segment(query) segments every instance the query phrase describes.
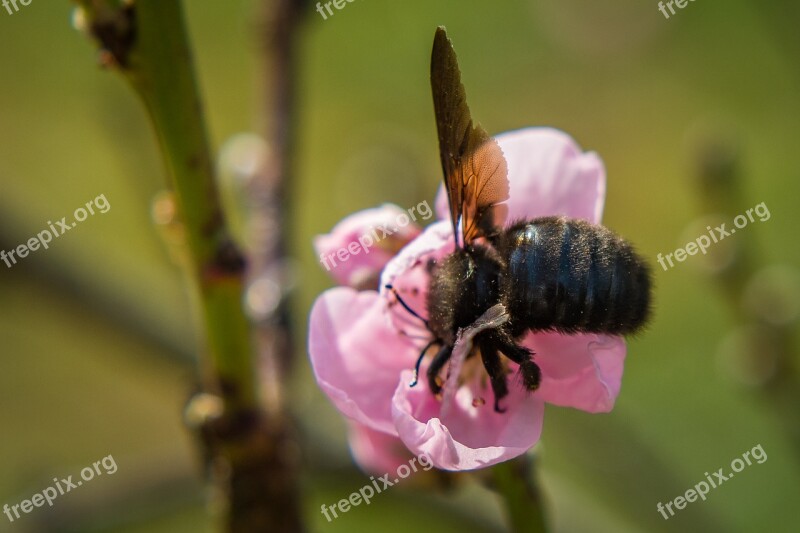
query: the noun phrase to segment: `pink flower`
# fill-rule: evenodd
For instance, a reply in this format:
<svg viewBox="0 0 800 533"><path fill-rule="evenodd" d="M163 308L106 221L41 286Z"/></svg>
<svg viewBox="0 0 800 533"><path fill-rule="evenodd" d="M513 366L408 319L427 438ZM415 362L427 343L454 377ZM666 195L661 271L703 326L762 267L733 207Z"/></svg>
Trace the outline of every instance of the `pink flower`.
<svg viewBox="0 0 800 533"><path fill-rule="evenodd" d="M443 258L455 249L444 190L440 190L435 207L440 219L406 245L396 256L350 256L346 272L362 270L374 276L381 270L379 291L341 287L328 290L316 300L310 315L309 354L317 382L338 409L352 421L351 446L357 461L368 471L388 471L398 460L397 446L400 442L414 455L426 454L437 469L466 470L489 466L522 455L540 439L545 402L595 413L610 411L619 392L626 349L623 338L593 334L567 335L552 333L529 333L521 343L532 349L543 376L539 389L530 394L513 378L509 380L509 395L503 399L504 414L493 411L493 395L482 366L472 364L477 358L464 361L470 332L457 344L450 361L450 374L440 399L432 394L424 378L411 388L414 363L430 335L421 322L400 306L394 294L383 287L391 283L409 306L423 316L426 312L425 300L430 278L428 262ZM567 134L547 128L531 128L503 134L497 137L508 163L510 188L508 220L549 215L564 215L600 223L605 193L605 172L601 160L593 153L584 153ZM338 244L358 240L357 232L341 223L332 234L316 241ZM357 228L370 226L378 213L364 211L350 218L360 217ZM353 287L347 275L332 272L336 280ZM516 364L509 367L516 375Z"/></svg>
<svg viewBox="0 0 800 533"><path fill-rule="evenodd" d="M411 221L407 213L395 205L385 204L380 207L361 211L347 217L334 227L331 234L316 236L314 246L323 266L339 284L356 288L363 288L370 285L377 286L378 276L385 265L402 247L421 233L421 228Z"/></svg>
<svg viewBox="0 0 800 533"><path fill-rule="evenodd" d="M349 427L349 439L351 451L357 463L366 471L377 474L394 473L401 465L409 463L413 456L403 443L395 436L372 429L367 426L350 420Z"/></svg>

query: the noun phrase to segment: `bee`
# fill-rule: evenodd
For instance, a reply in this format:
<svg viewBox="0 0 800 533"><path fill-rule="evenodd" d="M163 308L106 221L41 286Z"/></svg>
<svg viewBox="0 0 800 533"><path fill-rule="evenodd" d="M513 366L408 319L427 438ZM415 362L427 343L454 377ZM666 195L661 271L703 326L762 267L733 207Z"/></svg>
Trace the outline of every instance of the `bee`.
<svg viewBox="0 0 800 533"><path fill-rule="evenodd" d="M426 304L428 315L426 324L434 338L422 351L416 365L415 386L423 358L432 346L439 346L427 369L428 386L435 395L442 391L440 373L450 359L459 331L470 326L490 308L502 303L510 320L475 336L470 357L480 355L494 394L494 410L501 413L500 401L508 394L507 367L500 355L519 365L520 378L528 392L538 389L542 376L532 351L518 343L527 332L553 331L564 334L588 333L626 335L639 331L649 319L651 286L649 266L626 241L604 226L561 216L551 216L518 221L504 228L509 187L507 166L501 147L471 117L454 49L443 26L435 34L431 65L431 80L441 160L455 240L455 251L433 266Z"/></svg>

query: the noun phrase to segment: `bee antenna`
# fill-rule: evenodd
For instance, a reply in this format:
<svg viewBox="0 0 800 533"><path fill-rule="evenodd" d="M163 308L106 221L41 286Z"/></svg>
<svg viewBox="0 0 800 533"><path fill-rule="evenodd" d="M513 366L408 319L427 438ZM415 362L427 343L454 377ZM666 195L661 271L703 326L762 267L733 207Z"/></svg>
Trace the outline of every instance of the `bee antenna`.
<svg viewBox="0 0 800 533"><path fill-rule="evenodd" d="M413 316L417 318L422 321L427 329L428 325L428 321L421 316L407 305L403 300L396 289L390 284L385 285L385 287L388 290L392 291L397 300L405 310L409 312Z"/></svg>

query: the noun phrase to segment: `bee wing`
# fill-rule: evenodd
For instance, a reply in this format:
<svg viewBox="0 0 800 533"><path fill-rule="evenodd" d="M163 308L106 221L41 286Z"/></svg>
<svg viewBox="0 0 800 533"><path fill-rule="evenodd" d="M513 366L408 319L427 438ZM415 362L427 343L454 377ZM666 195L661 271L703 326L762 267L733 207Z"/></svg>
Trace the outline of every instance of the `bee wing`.
<svg viewBox="0 0 800 533"><path fill-rule="evenodd" d="M498 204L508 199L509 193L507 165L501 149L482 127L474 124L468 107L455 52L444 28L439 26L435 36L431 64L431 80L440 149L440 155L449 202L451 219L458 244L459 222L461 226L462 246L487 233L494 227L500 226L505 217L506 209Z"/></svg>

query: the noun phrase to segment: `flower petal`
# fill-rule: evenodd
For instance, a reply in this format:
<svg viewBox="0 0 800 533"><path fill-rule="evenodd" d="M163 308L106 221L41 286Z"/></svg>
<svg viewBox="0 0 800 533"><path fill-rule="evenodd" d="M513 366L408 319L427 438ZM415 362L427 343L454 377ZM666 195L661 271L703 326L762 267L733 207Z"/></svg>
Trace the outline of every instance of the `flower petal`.
<svg viewBox="0 0 800 533"><path fill-rule="evenodd" d="M576 408L593 413L611 411L620 390L626 352L626 345L623 337L591 334L565 335L554 333L531 333L521 343L535 352L534 360L540 367L542 374L542 383L534 395L547 402L556 405Z"/></svg>
<svg viewBox="0 0 800 533"><path fill-rule="evenodd" d="M450 221L449 201L443 182L439 188L435 199L435 203L434 207L438 220Z"/></svg>
<svg viewBox="0 0 800 533"><path fill-rule="evenodd" d="M376 430L396 435L391 416L391 400L401 370L413 368L418 350L405 338L400 336L390 324L384 302L375 291L357 291L350 288L341 287L328 290L318 297L311 311L309 322L309 353L312 366L318 384L340 411L347 416Z"/></svg>
<svg viewBox="0 0 800 533"><path fill-rule="evenodd" d="M427 318L426 300L430 282L430 274L428 268L429 261L438 261L455 250L451 226L448 222L437 222L427 227L424 232L407 246L387 264L382 274L380 286L381 295L389 302L391 321L399 331L422 336L430 336L430 332L424 327L421 321L415 318L397 302L396 297L384 287L391 285L407 305L423 318Z"/></svg>
<svg viewBox="0 0 800 533"><path fill-rule="evenodd" d="M411 453L398 437L381 432L359 423L351 421L349 425L349 438L350 448L355 460L364 471L375 474L382 474L388 472L396 472L399 466L408 462L412 457Z"/></svg>
<svg viewBox="0 0 800 533"><path fill-rule="evenodd" d="M605 197L606 181L605 168L601 159L593 152L584 153L574 140L564 132L550 128L527 128L501 134L496 137L505 155L509 170L510 198L507 203L509 209L507 221L536 218L541 216L558 215L585 219L596 224L601 221ZM444 220L449 220L446 192L441 186L435 202L437 215Z"/></svg>
<svg viewBox="0 0 800 533"><path fill-rule="evenodd" d="M446 470L468 470L486 467L514 458L526 452L539 440L542 427L544 402L521 387L511 386L509 394L503 402L507 409L505 413L494 412L492 391L476 381L462 386L457 392L453 404L446 415L441 415L441 404L428 389L426 380L421 380L413 389L407 385L414 373L410 371L404 371L393 398L392 413L400 437L414 455L426 454L435 467ZM472 405L475 399L485 399L485 404Z"/></svg>
<svg viewBox="0 0 800 533"><path fill-rule="evenodd" d="M334 227L330 233L317 236L314 241L314 246L323 266L339 284L361 289L377 289L377 281L381 271L392 257L404 246L420 234L421 228L410 220L407 212L392 204L385 204L379 207L358 212L347 217Z"/></svg>

